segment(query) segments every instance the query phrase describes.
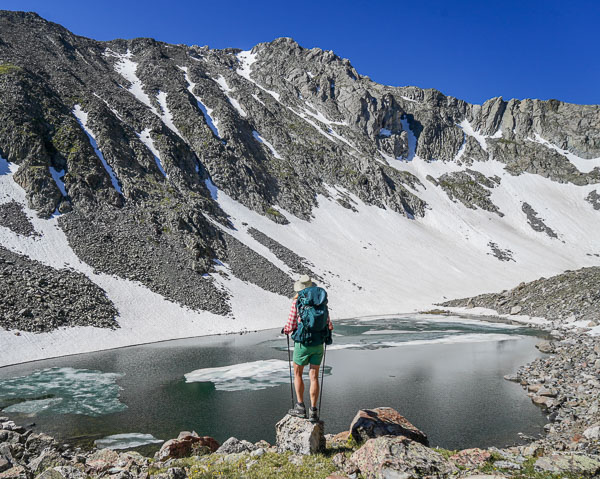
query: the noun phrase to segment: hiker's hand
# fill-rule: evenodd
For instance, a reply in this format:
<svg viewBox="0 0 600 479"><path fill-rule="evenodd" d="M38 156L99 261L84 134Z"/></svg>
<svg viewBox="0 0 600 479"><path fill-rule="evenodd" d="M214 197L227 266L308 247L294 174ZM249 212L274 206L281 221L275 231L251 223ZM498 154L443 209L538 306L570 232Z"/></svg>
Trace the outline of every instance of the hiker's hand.
<svg viewBox="0 0 600 479"><path fill-rule="evenodd" d="M331 332L334 328L332 323L330 321L329 325L329 329Z"/></svg>
<svg viewBox="0 0 600 479"><path fill-rule="evenodd" d="M286 328L282 328L281 330L281 334L285 334L284 335L286 334L284 330Z"/></svg>

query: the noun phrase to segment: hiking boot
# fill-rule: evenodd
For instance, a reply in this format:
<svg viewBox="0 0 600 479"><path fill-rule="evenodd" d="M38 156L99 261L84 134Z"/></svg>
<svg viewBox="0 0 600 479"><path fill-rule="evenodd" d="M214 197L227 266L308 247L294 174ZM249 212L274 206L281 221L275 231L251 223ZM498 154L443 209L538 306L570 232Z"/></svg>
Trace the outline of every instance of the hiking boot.
<svg viewBox="0 0 600 479"><path fill-rule="evenodd" d="M314 423L319 422L319 420L318 409L315 407L310 407L308 419L309 419L309 421Z"/></svg>
<svg viewBox="0 0 600 479"><path fill-rule="evenodd" d="M296 403L296 404L292 410L291 408L288 412L289 415L296 417L302 418L306 418L306 409L304 404L302 403Z"/></svg>

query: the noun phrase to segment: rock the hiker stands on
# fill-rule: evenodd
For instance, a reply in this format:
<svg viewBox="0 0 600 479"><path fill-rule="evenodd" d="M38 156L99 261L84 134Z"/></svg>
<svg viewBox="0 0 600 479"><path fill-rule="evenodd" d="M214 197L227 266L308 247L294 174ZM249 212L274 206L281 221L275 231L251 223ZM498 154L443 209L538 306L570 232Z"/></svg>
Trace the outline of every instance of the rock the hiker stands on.
<svg viewBox="0 0 600 479"><path fill-rule="evenodd" d="M373 409L360 409L351 423L350 432L353 438L359 443L381 436L404 436L415 441L427 446L429 445L427 435L412 424L407 419L392 408L386 407L380 407Z"/></svg>
<svg viewBox="0 0 600 479"><path fill-rule="evenodd" d="M298 454L308 455L324 451L326 442L325 442L323 422L312 423L308 420L287 415L276 424L276 443L278 452L291 451Z"/></svg>

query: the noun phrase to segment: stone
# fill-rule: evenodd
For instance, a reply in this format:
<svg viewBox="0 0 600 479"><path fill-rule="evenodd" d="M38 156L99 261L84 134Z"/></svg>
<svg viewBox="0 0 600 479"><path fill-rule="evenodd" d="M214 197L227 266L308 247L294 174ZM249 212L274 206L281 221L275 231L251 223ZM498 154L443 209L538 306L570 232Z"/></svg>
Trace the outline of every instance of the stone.
<svg viewBox="0 0 600 479"><path fill-rule="evenodd" d="M16 465L0 473L0 479L28 479L30 473L26 469L26 468L20 465Z"/></svg>
<svg viewBox="0 0 600 479"><path fill-rule="evenodd" d="M540 352L548 354L553 352L553 347L551 342L543 340L535 346Z"/></svg>
<svg viewBox="0 0 600 479"><path fill-rule="evenodd" d="M522 310L522 308L520 305L516 305L511 308L510 313L511 315L515 315L519 314Z"/></svg>
<svg viewBox="0 0 600 479"><path fill-rule="evenodd" d="M558 393L557 393L556 389L550 388L545 386L540 388L536 393L540 396L553 398L557 397Z"/></svg>
<svg viewBox="0 0 600 479"><path fill-rule="evenodd" d="M537 459L534 465L534 469L541 472L560 473L566 473L586 475L592 476L600 472L600 460L585 455L573 454L552 454L554 455L541 457Z"/></svg>
<svg viewBox="0 0 600 479"><path fill-rule="evenodd" d="M305 419L295 417L287 415L276 424L276 444L278 452L292 451L297 454L303 454L305 455L318 453L325 449L325 442L323 422L312 423Z"/></svg>
<svg viewBox="0 0 600 479"><path fill-rule="evenodd" d="M38 474L49 468L61 465L65 462L61 456L56 450L50 449L46 449L37 457L29 462L29 468L31 472L37 475Z"/></svg>
<svg viewBox="0 0 600 479"><path fill-rule="evenodd" d="M468 469L475 469L479 468L489 461L492 455L488 451L477 448L472 448L459 451L458 453L449 457L449 460L458 466Z"/></svg>
<svg viewBox="0 0 600 479"><path fill-rule="evenodd" d="M93 473L100 473L106 471L112 467L119 459L119 454L115 451L110 449L104 448L106 449L101 449L93 453L87 458L86 463L86 469Z"/></svg>
<svg viewBox="0 0 600 479"><path fill-rule="evenodd" d="M261 447L250 452L250 456L253 457L260 457L266 453L266 451L265 449Z"/></svg>
<svg viewBox="0 0 600 479"><path fill-rule="evenodd" d="M36 479L64 479L64 476L58 471L56 469L50 468L51 469L46 469L46 470L36 477Z"/></svg>
<svg viewBox="0 0 600 479"><path fill-rule="evenodd" d="M0 457L0 473L10 468L11 467L11 463L6 459L2 457Z"/></svg>
<svg viewBox="0 0 600 479"><path fill-rule="evenodd" d="M390 435L407 437L426 446L428 445L428 440L426 434L418 429L404 417L392 408L386 407L380 407L373 409L363 409L358 411L350 426L350 432L353 438L358 442L363 442L371 438Z"/></svg>
<svg viewBox="0 0 600 479"><path fill-rule="evenodd" d="M516 470L520 470L522 469L522 465L515 462L509 461L498 461L494 462L494 467L501 469Z"/></svg>
<svg viewBox="0 0 600 479"><path fill-rule="evenodd" d="M351 461L358 467L360 471L367 479L384 478L404 478L408 479L426 477L444 477L459 470L440 454L420 443L403 436L381 436L374 439L369 439L362 447L352 454Z"/></svg>
<svg viewBox="0 0 600 479"><path fill-rule="evenodd" d="M237 454L247 452L251 452L259 448L249 441L243 440L239 440L234 437L230 437L217 449L216 453L221 454Z"/></svg>
<svg viewBox="0 0 600 479"><path fill-rule="evenodd" d="M44 449L51 448L55 448L59 445L54 438L46 434L42 433L33 433L28 436L26 443L26 447L31 453L36 454L40 454Z"/></svg>
<svg viewBox="0 0 600 479"><path fill-rule="evenodd" d="M358 468L355 463L343 453L339 452L339 453L335 454L332 459L332 463L340 470L347 474L355 474L359 472Z"/></svg>
<svg viewBox="0 0 600 479"><path fill-rule="evenodd" d="M165 442L155 456L158 461L165 461L169 459L176 459L190 456L195 452L193 451L207 446L211 452L215 452L221 445L213 438L209 436L202 436L192 435L182 436L178 439L172 439Z"/></svg>
<svg viewBox="0 0 600 479"><path fill-rule="evenodd" d="M334 447L341 446L346 444L350 436L350 431L344 431L337 434L329 434L325 435L326 440L329 447Z"/></svg>
<svg viewBox="0 0 600 479"><path fill-rule="evenodd" d="M583 435L586 439L591 440L598 441L600 438L600 425L596 425L588 428L583 432Z"/></svg>

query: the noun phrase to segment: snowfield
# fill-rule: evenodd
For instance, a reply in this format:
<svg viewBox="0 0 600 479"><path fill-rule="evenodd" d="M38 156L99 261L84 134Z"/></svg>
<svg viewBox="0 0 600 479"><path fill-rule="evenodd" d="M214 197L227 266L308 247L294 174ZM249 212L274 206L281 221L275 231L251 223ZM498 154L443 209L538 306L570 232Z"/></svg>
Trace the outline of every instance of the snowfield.
<svg viewBox="0 0 600 479"><path fill-rule="evenodd" d="M280 208L290 224L279 225L240 204L210 183L208 188L237 229L229 233L287 273L293 274L286 265L248 233L248 227L254 227L311 262L316 273L322 276L330 297L330 307L333 319L414 312L433 307L436 302L511 288L522 282L585 266L600 265L600 258L591 255L600 253L598 212L584 199L597 185L560 184L532 173L512 176L504 171L504 165L496 161L476 162L470 168L489 176L498 175L503 182L492 190L491 199L505 216L478 209L472 210L450 200L444 191L427 180L426 175L436 176L465 168L451 162L426 162L414 155L409 161L387 158L394 167L415 174L424 185L415 191L430 206L424 218L410 219L390 210L364 204L357 197L336 187L328 187L328 196L320 195L310 223ZM190 310L165 299L139 283L113 276L96 273L76 256L58 225L56 216L47 220L40 219L27 207L25 193L12 179L17 167L0 158L0 204L14 200L21 204L40 236L23 237L0 225L0 245L55 268L70 267L85 274L105 291L118 310L120 328L116 330L80 327L38 334L0 330L0 366L39 359L145 343L196 336L281 327L287 318L290 299L269 292L236 278L226 264L216 266L228 272L226 279L216 273L206 280L216 281L231 294L232 315L224 316ZM552 238L531 228L521 208L523 202L529 203L559 238ZM501 261L491 254L490 241L512 253L513 260ZM253 55L237 54L242 64L238 74L249 77ZM128 59L122 57L120 70L136 86ZM343 207L335 200L342 195L351 199L356 212ZM141 135L162 168L147 131ZM255 131L255 138L278 156L271 144ZM469 125L462 124L465 133L475 136ZM85 129L82 111L75 114ZM195 87L184 70L190 91ZM52 172L56 182L60 181L61 172Z"/></svg>

